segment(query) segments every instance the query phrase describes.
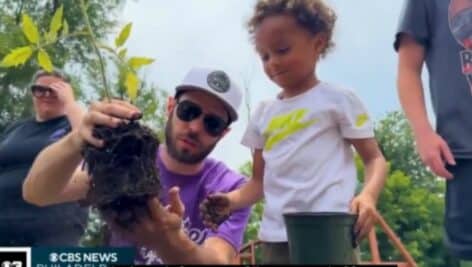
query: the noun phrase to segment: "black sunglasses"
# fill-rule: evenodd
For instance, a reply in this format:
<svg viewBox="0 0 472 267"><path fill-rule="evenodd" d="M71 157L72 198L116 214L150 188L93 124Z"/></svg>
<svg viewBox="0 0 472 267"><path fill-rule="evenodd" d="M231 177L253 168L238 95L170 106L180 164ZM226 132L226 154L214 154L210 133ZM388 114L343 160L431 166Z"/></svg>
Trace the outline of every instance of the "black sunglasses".
<svg viewBox="0 0 472 267"><path fill-rule="evenodd" d="M179 119L186 122L189 122L198 118L203 114L202 108L198 105L188 100L184 100L177 103L176 115ZM230 123L216 115L208 114L204 114L203 121L204 127L207 133L211 136L216 137L221 135Z"/></svg>
<svg viewBox="0 0 472 267"><path fill-rule="evenodd" d="M56 93L50 88L45 86L37 85L32 85L31 88L32 95L38 98L46 97L51 96L56 96Z"/></svg>

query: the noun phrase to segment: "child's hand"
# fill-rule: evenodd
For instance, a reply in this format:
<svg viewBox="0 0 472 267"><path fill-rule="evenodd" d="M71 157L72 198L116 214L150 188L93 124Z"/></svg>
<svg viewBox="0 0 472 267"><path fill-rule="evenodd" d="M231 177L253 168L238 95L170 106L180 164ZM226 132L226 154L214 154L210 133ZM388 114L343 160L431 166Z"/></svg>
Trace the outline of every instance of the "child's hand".
<svg viewBox="0 0 472 267"><path fill-rule="evenodd" d="M226 220L229 216L231 212L231 203L230 199L226 194L220 193L215 193L217 194L210 195L201 202L200 207L200 216L202 217L204 225L214 230L216 230L220 224Z"/></svg>
<svg viewBox="0 0 472 267"><path fill-rule="evenodd" d="M356 224L354 229L355 231L356 238L358 242L364 238L368 234L372 228L375 222L376 218L376 200L367 193L362 193L357 196L351 201L351 212L356 213L358 216Z"/></svg>

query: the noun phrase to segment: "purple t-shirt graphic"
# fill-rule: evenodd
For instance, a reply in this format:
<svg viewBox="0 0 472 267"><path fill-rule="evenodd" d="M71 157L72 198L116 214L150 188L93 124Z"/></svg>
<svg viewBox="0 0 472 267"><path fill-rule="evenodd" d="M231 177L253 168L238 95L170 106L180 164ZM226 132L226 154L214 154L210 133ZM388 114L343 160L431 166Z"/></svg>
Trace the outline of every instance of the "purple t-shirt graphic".
<svg viewBox="0 0 472 267"><path fill-rule="evenodd" d="M198 174L189 176L177 174L170 171L165 167L159 155L157 155L157 162L160 172L161 181L163 188L163 195L161 200L165 205L168 201L166 192L173 186L178 186L180 189L180 197L185 206L185 213L183 221L184 229L190 239L198 244L202 244L206 238L213 237L218 237L228 241L237 251L241 248L244 233L250 213L250 207L234 212L228 220L221 224L217 231L212 231L204 226L200 217L199 210L199 206L202 200L208 195L217 192L228 192L236 189L245 183L245 177L231 170L221 162L210 159L204 160L204 166ZM136 264L158 264L162 263L155 252L145 247L137 247L137 255L135 261ZM116 233L112 233L110 241L110 246L133 246L133 244L123 239Z"/></svg>

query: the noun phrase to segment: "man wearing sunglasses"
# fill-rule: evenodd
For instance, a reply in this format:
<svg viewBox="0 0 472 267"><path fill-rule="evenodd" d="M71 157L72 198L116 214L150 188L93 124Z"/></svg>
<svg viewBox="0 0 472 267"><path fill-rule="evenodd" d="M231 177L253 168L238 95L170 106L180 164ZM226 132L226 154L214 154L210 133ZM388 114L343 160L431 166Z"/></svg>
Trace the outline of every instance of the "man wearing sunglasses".
<svg viewBox="0 0 472 267"><path fill-rule="evenodd" d="M56 141L79 124L83 113L79 105L75 102L72 89L64 75L57 71L50 73L39 71L35 75L32 81L33 85L30 87L34 111L34 117L25 119L12 124L0 137L0 246L43 246L76 245L83 232L86 219L86 210L81 208L76 204L66 204L43 208L39 208L24 201L22 195L22 184L35 158L43 148Z"/></svg>
<svg viewBox="0 0 472 267"><path fill-rule="evenodd" d="M165 131L165 144L161 145L156 156L156 164L159 169L164 194L161 199L150 199L148 203L149 214L139 218L139 222L130 229L122 229L112 223L111 246L124 246L135 245L137 250L136 264L217 264L232 263L241 245L245 228L249 215L249 209L243 209L236 212L215 231L206 228L199 214L199 205L208 194L221 191L228 192L240 187L245 181L244 177L227 168L224 164L207 157L216 145L229 131L229 127L238 117L237 111L242 97L241 91L225 72L206 68L194 68L186 76L183 82L176 89L174 98L169 98L167 108L168 118ZM123 101L93 103L83 120L79 130L70 134L62 140L42 152L37 159L24 185L24 196L26 200L39 205L48 205L83 199L87 193L89 184L87 174L77 166L81 160L80 149L87 143L101 147L102 141L92 137L92 128L97 125L116 127L119 123L140 116L140 111L135 107Z"/></svg>

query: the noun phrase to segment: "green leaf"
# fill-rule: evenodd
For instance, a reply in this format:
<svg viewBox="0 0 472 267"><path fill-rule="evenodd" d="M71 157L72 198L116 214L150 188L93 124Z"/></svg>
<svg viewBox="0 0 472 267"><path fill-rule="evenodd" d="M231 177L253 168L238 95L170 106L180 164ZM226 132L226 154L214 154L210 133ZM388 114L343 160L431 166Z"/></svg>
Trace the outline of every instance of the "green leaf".
<svg viewBox="0 0 472 267"><path fill-rule="evenodd" d="M156 101L151 101L151 103L149 103L145 109L145 114L154 114L156 111L158 107L158 103L157 105Z"/></svg>
<svg viewBox="0 0 472 267"><path fill-rule="evenodd" d="M128 63L131 68L136 69L137 69L145 65L146 65L150 64L154 62L154 59L150 58L142 57L133 57L129 59Z"/></svg>
<svg viewBox="0 0 472 267"><path fill-rule="evenodd" d="M118 54L119 57L123 60L126 58L127 50L128 49L124 48L120 50Z"/></svg>
<svg viewBox="0 0 472 267"><path fill-rule="evenodd" d="M69 26L67 22L68 21L64 19L63 24L62 35L66 35L69 34Z"/></svg>
<svg viewBox="0 0 472 267"><path fill-rule="evenodd" d="M22 18L22 28L23 32L30 43L37 44L39 43L39 33L37 27L29 15L23 13Z"/></svg>
<svg viewBox="0 0 472 267"><path fill-rule="evenodd" d="M0 64L3 67L9 67L21 65L25 63L31 56L33 52L33 50L31 46L23 46L25 47L21 47L13 49L10 53L5 56Z"/></svg>
<svg viewBox="0 0 472 267"><path fill-rule="evenodd" d="M40 49L38 55L38 62L41 67L48 72L52 72L53 70L53 65L47 52L42 49Z"/></svg>
<svg viewBox="0 0 472 267"><path fill-rule="evenodd" d="M57 9L52 18L50 24L49 31L50 37L53 39L50 41L54 42L56 40L58 32L62 25L63 11L63 5L61 5L60 8Z"/></svg>
<svg viewBox="0 0 472 267"><path fill-rule="evenodd" d="M127 94L131 101L133 101L136 99L137 95L138 88L139 82L138 78L135 73L131 72L126 73L125 86L127 90Z"/></svg>
<svg viewBox="0 0 472 267"><path fill-rule="evenodd" d="M50 32L46 32L48 33L45 33L44 38L46 41L47 42L51 42L51 43L55 41L56 40L56 36L52 36L54 35Z"/></svg>
<svg viewBox="0 0 472 267"><path fill-rule="evenodd" d="M125 25L117 37L116 36L115 43L116 47L120 47L121 46L125 43L128 38L132 27L132 23L129 23Z"/></svg>

